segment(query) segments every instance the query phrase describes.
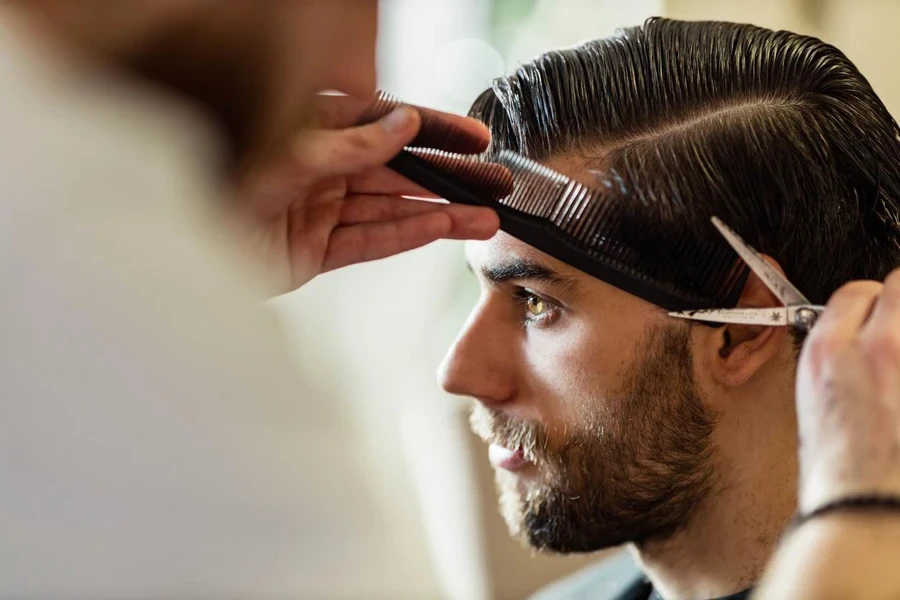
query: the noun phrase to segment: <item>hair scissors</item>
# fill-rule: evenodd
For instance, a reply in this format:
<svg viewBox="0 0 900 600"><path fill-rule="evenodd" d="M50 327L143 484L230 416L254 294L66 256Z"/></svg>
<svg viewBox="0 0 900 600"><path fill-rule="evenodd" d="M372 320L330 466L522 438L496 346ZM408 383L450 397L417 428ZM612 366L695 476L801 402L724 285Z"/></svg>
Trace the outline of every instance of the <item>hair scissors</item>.
<svg viewBox="0 0 900 600"><path fill-rule="evenodd" d="M774 326L789 326L804 331L810 330L826 307L818 305L813 305L789 280L767 262L759 253L716 217L712 217L712 222L725 239L749 267L784 305L780 307L758 308L708 309L669 312L669 316L708 322Z"/></svg>

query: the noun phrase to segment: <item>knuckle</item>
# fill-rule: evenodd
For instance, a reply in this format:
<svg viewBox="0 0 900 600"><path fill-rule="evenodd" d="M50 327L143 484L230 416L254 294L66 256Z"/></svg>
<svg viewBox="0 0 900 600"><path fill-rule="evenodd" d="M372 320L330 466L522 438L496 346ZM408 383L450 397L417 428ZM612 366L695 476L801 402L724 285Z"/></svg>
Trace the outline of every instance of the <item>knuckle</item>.
<svg viewBox="0 0 900 600"><path fill-rule="evenodd" d="M342 136L344 143L349 151L355 153L362 153L371 152L376 145L376 140L374 140L370 131L364 128L345 130Z"/></svg>
<svg viewBox="0 0 900 600"><path fill-rule="evenodd" d="M810 334L804 347L809 360L817 364L825 364L831 362L845 348L846 344L845 340L827 328L814 328Z"/></svg>
<svg viewBox="0 0 900 600"><path fill-rule="evenodd" d="M832 297L832 301L837 300L852 301L858 299L868 299L879 294L884 286L880 282L868 280L851 281L843 285L838 289Z"/></svg>
<svg viewBox="0 0 900 600"><path fill-rule="evenodd" d="M896 268L891 271L885 279L885 285L893 287L900 287L900 268Z"/></svg>
<svg viewBox="0 0 900 600"><path fill-rule="evenodd" d="M343 107L341 103L335 102L333 97L327 96L320 96L315 99L313 109L313 121L316 126L326 128L331 128L345 119Z"/></svg>
<svg viewBox="0 0 900 600"><path fill-rule="evenodd" d="M349 164L357 165L368 162L366 160L373 152L375 145L371 132L367 132L360 128L341 130L318 130L301 135L295 140L292 150L294 168L303 173L308 173L314 175L329 165L328 169L334 169L334 165Z"/></svg>
<svg viewBox="0 0 900 600"><path fill-rule="evenodd" d="M900 334L889 330L880 330L872 334L860 338L859 343L863 352L868 356L875 360L882 361L888 361L894 363L900 363Z"/></svg>

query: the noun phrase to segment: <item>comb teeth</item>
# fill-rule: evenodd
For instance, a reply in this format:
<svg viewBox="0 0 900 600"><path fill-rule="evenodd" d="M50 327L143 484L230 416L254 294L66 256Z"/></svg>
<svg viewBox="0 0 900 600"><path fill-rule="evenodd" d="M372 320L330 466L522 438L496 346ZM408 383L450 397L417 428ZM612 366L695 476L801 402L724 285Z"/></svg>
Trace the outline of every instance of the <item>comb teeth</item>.
<svg viewBox="0 0 900 600"><path fill-rule="evenodd" d="M502 230L572 266L668 310L732 307L748 270L727 244L707 242L688 232L671 232L658 223L654 230L650 216L661 202L651 191L629 190L628 180L613 171L595 187L587 186L532 160L511 151L473 156L438 150L433 147L454 147L452 141L460 132L442 122L428 111L418 109L422 117L422 132L400 158L388 164L409 178L412 169L422 170L410 161L422 160L426 168L440 172L428 174L419 183L426 186L440 179L451 182L443 188L457 193L455 197L447 196L450 201L490 206L500 214ZM360 119L361 124L377 120L404 104L383 91ZM639 202L629 202L624 197L630 193Z"/></svg>
<svg viewBox="0 0 900 600"><path fill-rule="evenodd" d="M658 243L641 231L640 218L628 219L629 208L622 203L619 192L625 181L604 182L603 187L594 188L575 181L541 164L510 151L501 151L488 159L509 169L515 182L513 193L499 202L501 214L513 212L544 221L545 236L555 238L555 243L541 243L532 238L522 240L553 254L552 247L560 243L595 262L617 269L629 277L660 287L662 293L636 294L667 308L676 305L696 307L713 306L720 307L731 301L735 287L743 281L746 269L727 245L706 242L686 233L673 235L665 244ZM588 264L571 258L565 261L589 273L597 273ZM663 298L668 294L676 295L679 299ZM621 285L628 291L636 293L626 285Z"/></svg>
<svg viewBox="0 0 900 600"><path fill-rule="evenodd" d="M405 149L411 154L425 160L442 171L454 177L471 189L475 193L494 200L508 196L513 188L513 184L506 170L501 166L480 156L465 155L431 148L422 148L410 147Z"/></svg>
<svg viewBox="0 0 900 600"><path fill-rule="evenodd" d="M546 218L565 197L565 191L571 180L545 166L509 151L504 151L489 159L507 168L512 175L515 185L512 193L501 202L508 207L528 215Z"/></svg>
<svg viewBox="0 0 900 600"><path fill-rule="evenodd" d="M361 116L360 121L361 124L370 123L378 120L384 117L397 108L406 105L394 96L384 91L379 91L374 100Z"/></svg>

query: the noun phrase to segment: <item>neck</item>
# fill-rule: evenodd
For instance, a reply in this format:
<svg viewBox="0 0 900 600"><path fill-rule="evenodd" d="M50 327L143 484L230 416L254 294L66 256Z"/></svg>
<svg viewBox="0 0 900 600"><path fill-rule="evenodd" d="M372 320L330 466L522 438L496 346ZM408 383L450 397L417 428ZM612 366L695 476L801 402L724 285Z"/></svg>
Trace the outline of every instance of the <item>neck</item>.
<svg viewBox="0 0 900 600"><path fill-rule="evenodd" d="M747 408L722 417L717 428L718 464L719 481L714 490L701 504L688 524L669 539L640 544L632 549L644 571L661 595L669 600L705 600L729 595L752 587L759 579L784 527L796 508L797 463L796 456L796 429L793 402L769 402L754 398L738 399L734 406Z"/></svg>

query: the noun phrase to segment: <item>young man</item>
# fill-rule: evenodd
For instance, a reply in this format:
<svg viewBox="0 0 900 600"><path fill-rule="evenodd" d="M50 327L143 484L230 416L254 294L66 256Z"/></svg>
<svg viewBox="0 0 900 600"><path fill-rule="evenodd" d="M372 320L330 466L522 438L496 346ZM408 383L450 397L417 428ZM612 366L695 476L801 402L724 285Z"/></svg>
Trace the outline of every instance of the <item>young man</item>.
<svg viewBox="0 0 900 600"><path fill-rule="evenodd" d="M640 569L622 574L623 563L547 592L546 598L658 598L690 600L745 596L758 580L784 526L796 508L797 442L793 388L799 340L785 328L737 326L706 327L673 320L666 311L566 265L503 233L486 242L469 242L466 258L482 285L482 296L442 366L442 385L450 392L475 397L472 428L488 442L500 492L500 506L512 533L536 549L560 553L587 552L629 543ZM654 19L611 38L545 55L498 82L478 99L471 113L491 127L494 147L517 150L584 182L618 179L616 202L634 203L665 219L647 221L647 228L703 233L715 214L775 261L811 300L823 303L844 281L883 278L900 260L900 130L862 75L838 50L812 38L735 24ZM766 287L751 275L737 304L759 307L778 304Z"/></svg>
<svg viewBox="0 0 900 600"><path fill-rule="evenodd" d="M277 325L258 303L270 294L290 290L322 271L395 253L443 237L490 237L498 227L494 212L403 199L423 192L382 167L419 131L417 114L407 109L366 127L352 127L361 110L331 97L318 128L294 137L314 113L315 91L334 88L365 98L374 92L377 0L306 0L294 2L247 0L16 0L0 4L0 335L0 532L0 598L297 598L400 597L396 590L408 581L404 567L391 558L375 506L357 500L368 497L351 433L338 427L337 405L312 391L307 377L297 377ZM283 151L291 194L234 194L255 169ZM474 120L445 117L471 132L470 151L486 148L489 133ZM257 242L273 264L251 261L238 250ZM274 266L278 287L268 287L268 266Z"/></svg>

